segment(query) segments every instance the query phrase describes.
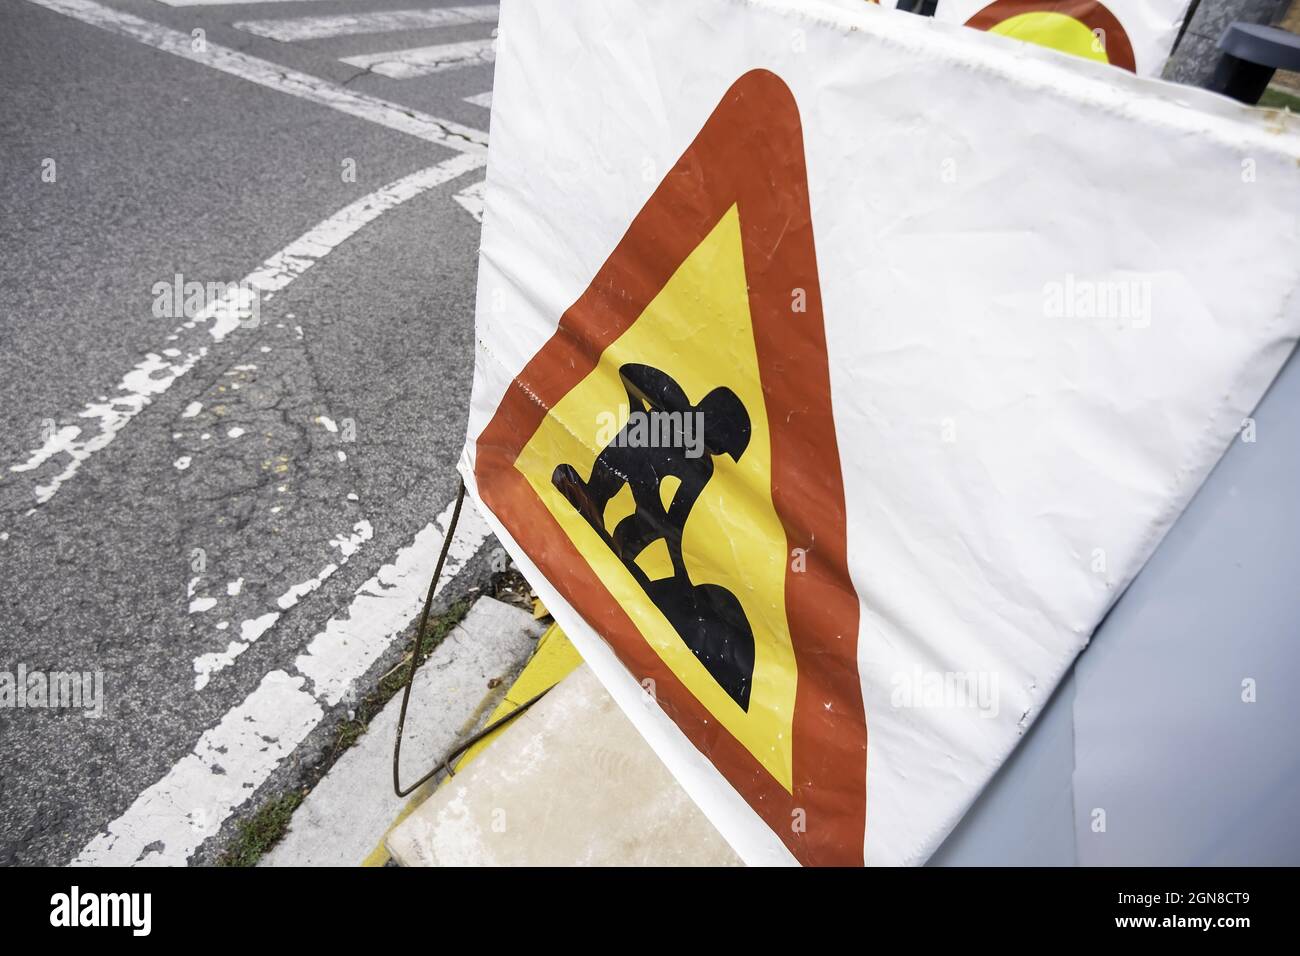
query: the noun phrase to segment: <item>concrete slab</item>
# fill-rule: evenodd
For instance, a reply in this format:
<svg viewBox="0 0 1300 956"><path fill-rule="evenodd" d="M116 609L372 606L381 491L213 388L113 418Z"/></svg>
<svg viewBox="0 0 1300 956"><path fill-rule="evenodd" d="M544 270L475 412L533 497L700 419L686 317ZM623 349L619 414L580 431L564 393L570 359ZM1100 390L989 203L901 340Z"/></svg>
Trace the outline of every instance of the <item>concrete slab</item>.
<svg viewBox="0 0 1300 956"><path fill-rule="evenodd" d="M528 612L485 596L476 602L459 626L452 630L418 672L412 693L403 746L403 782L417 778L457 741L484 724L530 656L544 628ZM295 812L288 835L260 863L269 866L357 866L369 860L390 827L409 809L411 802L425 798L427 790L402 799L394 795L391 782L392 750L401 695L390 700L360 740L341 757Z"/></svg>
<svg viewBox="0 0 1300 956"><path fill-rule="evenodd" d="M688 797L585 665L578 667L539 702L501 731L494 743L448 781L388 835L387 846L398 864L411 866L500 865L653 865L658 866L741 865L738 857Z"/></svg>
<svg viewBox="0 0 1300 956"><path fill-rule="evenodd" d="M456 773L465 769L478 755L491 746L510 724L502 719L563 680L584 661L558 625L552 623L538 641L537 648L525 667L483 726L497 725L495 729L473 744L453 765Z"/></svg>

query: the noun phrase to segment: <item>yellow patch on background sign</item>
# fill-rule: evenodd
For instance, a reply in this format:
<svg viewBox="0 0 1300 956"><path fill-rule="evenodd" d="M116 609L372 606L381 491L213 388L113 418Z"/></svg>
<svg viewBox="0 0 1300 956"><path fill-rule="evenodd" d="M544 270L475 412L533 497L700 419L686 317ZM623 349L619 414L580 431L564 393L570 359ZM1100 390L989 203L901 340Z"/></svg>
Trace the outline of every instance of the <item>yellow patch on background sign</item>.
<svg viewBox="0 0 1300 956"><path fill-rule="evenodd" d="M1131 72L1136 70L1133 46L1122 24L1112 11L1099 0L994 0L966 21L967 26L1053 49L1083 58L1116 66Z"/></svg>
<svg viewBox="0 0 1300 956"><path fill-rule="evenodd" d="M1102 42L1086 25L1070 16L1049 11L1033 11L1011 17L990 28L989 32L1032 43L1084 58L1104 63L1109 62Z"/></svg>

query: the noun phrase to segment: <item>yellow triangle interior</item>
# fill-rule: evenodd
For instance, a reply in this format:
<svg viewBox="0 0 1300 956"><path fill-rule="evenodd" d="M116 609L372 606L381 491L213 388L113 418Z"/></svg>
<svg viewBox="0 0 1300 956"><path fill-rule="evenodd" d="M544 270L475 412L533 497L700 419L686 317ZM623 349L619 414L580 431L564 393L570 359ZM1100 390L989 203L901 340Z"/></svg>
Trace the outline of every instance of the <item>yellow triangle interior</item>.
<svg viewBox="0 0 1300 956"><path fill-rule="evenodd" d="M750 315L738 209L733 206L682 264L638 319L603 353L597 367L557 403L522 450L515 464L616 602L620 604L657 655L723 728L730 732L788 792L792 786L791 734L797 673L785 609L785 580L789 549L771 498L771 441ZM748 711L742 710L713 679L617 557L550 482L557 464L571 464L587 480L600 449L601 413L618 416L618 428L628 419L628 400L617 370L626 363L650 364L674 378L694 405L715 387L727 386L741 399L750 417L751 439L738 463L725 455L714 457L714 472L689 515L683 536L683 555L692 583L723 585L737 597L755 634L755 664ZM666 548L661 540L637 557L637 563L652 579L672 572ZM632 510L630 489L625 487L606 507L607 529Z"/></svg>

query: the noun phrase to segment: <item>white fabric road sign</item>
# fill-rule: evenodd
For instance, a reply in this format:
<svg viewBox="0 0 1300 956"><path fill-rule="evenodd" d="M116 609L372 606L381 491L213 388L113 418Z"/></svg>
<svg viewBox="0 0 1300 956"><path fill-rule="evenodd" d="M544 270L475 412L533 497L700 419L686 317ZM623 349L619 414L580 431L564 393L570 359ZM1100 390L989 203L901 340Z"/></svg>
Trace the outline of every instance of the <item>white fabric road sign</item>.
<svg viewBox="0 0 1300 956"><path fill-rule="evenodd" d="M1028 728L1108 608L1146 561L1251 412L1297 339L1300 134L1293 119L969 30L885 12L770 0L572 0L504 3L501 16L477 305L476 369L462 473L488 521L602 682L724 836L749 863L921 863L943 839Z"/></svg>

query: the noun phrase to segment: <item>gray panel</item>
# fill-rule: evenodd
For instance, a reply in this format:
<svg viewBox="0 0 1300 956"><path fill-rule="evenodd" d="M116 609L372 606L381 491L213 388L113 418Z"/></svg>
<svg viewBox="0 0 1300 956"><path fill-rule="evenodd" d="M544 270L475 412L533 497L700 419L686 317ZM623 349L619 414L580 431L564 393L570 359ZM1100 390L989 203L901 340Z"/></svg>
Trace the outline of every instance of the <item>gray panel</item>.
<svg viewBox="0 0 1300 956"><path fill-rule="evenodd" d="M1076 666L1077 694L1074 706L1076 823L1080 862L1087 864L1219 864L1300 863L1300 746L1300 697L1293 686L1300 669L1300 589L1295 582L1300 558L1300 431L1294 417L1300 406L1300 363L1293 356L1256 412L1256 442L1236 442L1116 607ZM1106 809L1106 833L1091 832L1089 810ZM1242 701L1242 680L1256 681L1257 703Z"/></svg>
<svg viewBox="0 0 1300 956"><path fill-rule="evenodd" d="M1293 415L1300 406L1300 363L1293 355L1255 414L1256 442L1236 441L1152 558L1115 607L1029 734L931 861L935 865L1069 864L1075 861L1088 865L1300 864L1300 695L1293 686L1300 669L1300 585L1300 430ZM1255 680L1257 701L1244 703L1242 680ZM1093 808L1105 810L1105 833L1092 830Z"/></svg>
<svg viewBox="0 0 1300 956"><path fill-rule="evenodd" d="M1076 859L1072 819L1072 792L1073 750L1071 705L1076 691L1073 672L1061 682L1039 718L960 823L931 858L930 865L947 866L986 865L1074 865Z"/></svg>

